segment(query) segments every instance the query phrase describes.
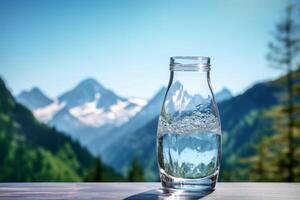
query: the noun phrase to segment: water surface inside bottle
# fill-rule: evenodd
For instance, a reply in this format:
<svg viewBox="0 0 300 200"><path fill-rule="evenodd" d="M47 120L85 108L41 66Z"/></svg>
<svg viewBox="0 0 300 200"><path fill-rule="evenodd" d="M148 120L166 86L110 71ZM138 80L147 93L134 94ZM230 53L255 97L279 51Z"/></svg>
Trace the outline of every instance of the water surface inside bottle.
<svg viewBox="0 0 300 200"><path fill-rule="evenodd" d="M193 113L181 114L181 116L172 121L165 120L164 116L160 116L158 134L158 159L160 162L162 171L165 175L173 178L186 179L202 179L210 176L219 171L219 159L221 147L221 134L219 125L216 116L195 111Z"/></svg>

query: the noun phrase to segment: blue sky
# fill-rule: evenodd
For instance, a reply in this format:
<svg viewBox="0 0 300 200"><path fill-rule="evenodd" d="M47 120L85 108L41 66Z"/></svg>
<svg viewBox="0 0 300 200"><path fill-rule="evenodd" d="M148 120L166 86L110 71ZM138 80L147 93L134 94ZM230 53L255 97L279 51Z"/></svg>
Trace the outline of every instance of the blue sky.
<svg viewBox="0 0 300 200"><path fill-rule="evenodd" d="M267 50L267 44L270 39L270 34L276 23L280 18L286 1L282 0L188 0L184 1L180 0L137 0L77 1L57 0L31 1L27 0L17 1L0 1L0 74L7 82L15 95L22 90L37 86L50 96L54 97L73 87L84 78L94 77L105 86L124 96L133 96L149 98L163 85L167 84L169 76L168 64L170 56L179 55L203 55L212 57L212 70L211 74L213 87L216 91L226 86L236 94L259 81L271 79L278 76L282 73L269 67L265 57Z"/></svg>

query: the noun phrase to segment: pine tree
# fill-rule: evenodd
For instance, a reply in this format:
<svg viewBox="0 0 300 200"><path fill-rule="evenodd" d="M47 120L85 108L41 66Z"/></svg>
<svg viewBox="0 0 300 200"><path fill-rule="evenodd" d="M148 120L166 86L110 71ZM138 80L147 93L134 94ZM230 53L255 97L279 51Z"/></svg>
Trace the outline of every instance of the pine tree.
<svg viewBox="0 0 300 200"><path fill-rule="evenodd" d="M285 70L287 74L285 83L287 88L287 104L285 108L283 108L281 113L278 113L283 117L289 118L286 124L287 130L286 129L287 139L287 160L286 164L287 170L287 174L286 181L290 182L294 181L295 147L294 141L295 141L294 135L295 117L296 112L295 107L295 97L294 88L296 83L293 79L293 70L295 70L296 63L299 59L300 45L299 28L295 19L295 14L296 4L287 6L284 19L276 26L276 31L273 35L275 40L269 44L270 51L267 57L270 62L272 67L278 69Z"/></svg>
<svg viewBox="0 0 300 200"><path fill-rule="evenodd" d="M144 173L142 167L137 159L133 159L129 168L127 179L128 181L133 182L143 182L144 180Z"/></svg>
<svg viewBox="0 0 300 200"><path fill-rule="evenodd" d="M103 169L102 162L99 156L95 158L94 164L92 168L90 170L86 178L86 181L91 182L101 182L103 178L102 175Z"/></svg>
<svg viewBox="0 0 300 200"><path fill-rule="evenodd" d="M296 21L296 6L300 6L297 4L287 6L284 19L276 26L276 31L273 35L275 40L269 44L270 50L268 58L272 67L286 71L286 76L278 80L273 82L273 84L280 84L286 87L286 102L269 110L264 113L264 117L269 120L272 120L273 124L272 128L274 133L272 136L264 137L260 143L256 147L256 155L247 159L250 164L250 179L256 181L299 181L300 177L300 164L297 158L300 156L300 133L299 129L300 123L300 106L299 102L300 88L299 84L300 76L299 62L300 42L299 28Z"/></svg>

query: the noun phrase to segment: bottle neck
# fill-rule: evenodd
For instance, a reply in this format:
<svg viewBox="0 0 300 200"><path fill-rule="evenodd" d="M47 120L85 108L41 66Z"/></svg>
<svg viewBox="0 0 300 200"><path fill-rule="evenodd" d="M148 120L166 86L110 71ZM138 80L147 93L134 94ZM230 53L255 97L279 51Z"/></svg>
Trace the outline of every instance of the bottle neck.
<svg viewBox="0 0 300 200"><path fill-rule="evenodd" d="M177 95L182 94L194 96L196 95L202 98L213 98L213 93L210 84L210 58L202 56L176 56L170 58L170 80L168 90L176 96Z"/></svg>
<svg viewBox="0 0 300 200"><path fill-rule="evenodd" d="M171 71L170 73L170 77L169 88L173 85L181 85L185 91L186 91L191 95L201 94L202 96L206 96L210 94L211 94L210 77L210 72L208 71L204 71L200 70L198 71Z"/></svg>

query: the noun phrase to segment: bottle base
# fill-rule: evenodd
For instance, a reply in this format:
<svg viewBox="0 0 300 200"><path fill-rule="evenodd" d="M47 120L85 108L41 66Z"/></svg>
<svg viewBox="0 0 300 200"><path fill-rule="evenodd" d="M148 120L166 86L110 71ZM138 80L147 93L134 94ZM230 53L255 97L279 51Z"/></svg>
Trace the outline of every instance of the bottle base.
<svg viewBox="0 0 300 200"><path fill-rule="evenodd" d="M165 172L161 171L160 175L161 181L163 188L171 191L174 190L180 190L190 192L197 192L201 191L206 192L213 191L215 187L218 177L218 171L217 171L213 174L207 177L199 179L188 179L172 177L172 176L166 174Z"/></svg>

